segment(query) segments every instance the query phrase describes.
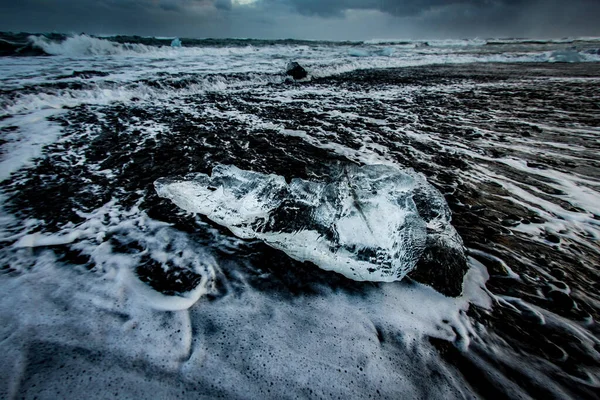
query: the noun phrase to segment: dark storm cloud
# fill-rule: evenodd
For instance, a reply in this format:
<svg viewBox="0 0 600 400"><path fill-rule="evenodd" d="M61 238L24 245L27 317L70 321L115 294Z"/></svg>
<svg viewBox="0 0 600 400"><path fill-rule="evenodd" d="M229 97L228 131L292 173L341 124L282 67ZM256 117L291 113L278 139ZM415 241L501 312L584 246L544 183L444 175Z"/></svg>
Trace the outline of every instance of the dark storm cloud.
<svg viewBox="0 0 600 400"><path fill-rule="evenodd" d="M597 18L600 13L600 0L438 0L196 0L0 0L0 30L27 31L46 31L137 34L144 35L171 35L205 37L289 37L351 39L378 37L534 36L600 35Z"/></svg>
<svg viewBox="0 0 600 400"><path fill-rule="evenodd" d="M224 10L231 10L232 6L232 4L231 0L216 0L214 4L217 9Z"/></svg>
<svg viewBox="0 0 600 400"><path fill-rule="evenodd" d="M0 0L0 30L39 32L53 31L64 32L82 32L102 34L119 33L149 35L174 35L178 32L191 33L205 29L217 32L219 18L215 19L211 14L219 11L213 0ZM226 2L217 0L218 6L224 10Z"/></svg>
<svg viewBox="0 0 600 400"><path fill-rule="evenodd" d="M527 2L527 0L507 0L503 1L481 0L333 0L329 1L313 0L265 0L266 3L286 3L292 6L301 13L309 15L332 16L339 16L348 10L376 10L396 16L414 16L430 10L437 7L451 7L456 5L465 6L473 6L484 7L502 5L509 5Z"/></svg>
<svg viewBox="0 0 600 400"><path fill-rule="evenodd" d="M339 17L349 10L375 10L395 16L402 17L418 16L436 10L469 10L484 13L492 11L512 10L516 11L533 7L542 10L548 6L558 9L568 9L573 6L584 9L588 7L597 8L599 0L576 0L571 2L547 0L259 0L263 5L272 6L284 4L294 9L301 14L326 17Z"/></svg>

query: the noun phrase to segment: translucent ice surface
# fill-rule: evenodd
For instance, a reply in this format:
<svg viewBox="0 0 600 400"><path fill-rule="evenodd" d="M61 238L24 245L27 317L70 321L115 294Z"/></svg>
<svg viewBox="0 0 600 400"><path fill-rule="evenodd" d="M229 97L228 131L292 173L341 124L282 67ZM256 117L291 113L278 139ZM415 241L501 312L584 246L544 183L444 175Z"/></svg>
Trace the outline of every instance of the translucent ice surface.
<svg viewBox="0 0 600 400"><path fill-rule="evenodd" d="M384 281L400 280L415 267L430 240L428 236L435 236L435 242L442 242L453 248L462 247L462 243L450 222L450 213L442 195L427 183L423 177L411 170L401 170L387 165L347 166L334 170L326 180L316 182L295 178L288 184L283 177L242 170L234 166L216 165L211 176L204 174L192 174L182 178L164 178L156 181L155 186L159 195L169 199L181 208L190 212L202 214L218 224L226 227L239 238L256 238L300 261L309 261L326 270L333 270L355 280Z"/></svg>
<svg viewBox="0 0 600 400"><path fill-rule="evenodd" d="M182 47L182 43L180 39L178 38L174 38L171 43L171 47L178 47L176 48Z"/></svg>
<svg viewBox="0 0 600 400"><path fill-rule="evenodd" d="M565 50L559 50L552 52L549 58L550 62L565 62L570 63L583 62L584 58L577 50L573 49L567 49Z"/></svg>

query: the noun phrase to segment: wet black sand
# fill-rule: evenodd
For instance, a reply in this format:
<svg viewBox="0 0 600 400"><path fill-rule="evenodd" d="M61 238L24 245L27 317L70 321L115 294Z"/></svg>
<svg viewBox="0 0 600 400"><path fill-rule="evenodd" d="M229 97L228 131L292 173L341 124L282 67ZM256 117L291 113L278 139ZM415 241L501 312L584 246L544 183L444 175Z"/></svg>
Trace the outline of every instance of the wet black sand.
<svg viewBox="0 0 600 400"><path fill-rule="evenodd" d="M195 172L208 173L216 163L233 164L240 168L292 177L319 179L332 163L362 163L365 151L422 173L444 194L453 212L453 222L471 256L483 263L491 274L486 286L496 297L492 312L472 306L469 313L488 333L472 343L466 352L447 342L432 339L436 347L482 397L504 397L597 398L600 373L600 331L596 322L600 316L600 246L596 236L579 231L525 233L517 227L545 224L549 218L536 212L518 192L486 177L479 167L566 211L589 216L596 235L600 229L600 216L572 203L547 174L553 171L575 175L600 197L600 65L594 63L576 64L473 64L354 72L304 83L289 83L225 94L213 92L181 99L192 112L182 112L170 107L149 107L141 102L103 106L77 106L55 120L64 127L61 140L45 148L43 156L32 167L19 171L1 185L8 197L7 208L19 217L43 220L42 231L54 232L66 223L81 220L75 210L94 210L114 197L125 206L138 203L152 218L168 222L210 247L211 233L200 229L193 218L157 196L152 185L157 178ZM288 296L319 293L321 285L358 294L367 283L353 282L310 265L293 262L283 254L257 242L248 242L233 254L217 248L222 257L247 257L251 264L260 264L271 273L269 281L261 278L263 271L249 274L251 284L261 290L276 290ZM196 284L199 278L189 271L176 271L175 277L147 260L136 269L141 279L166 294L183 292ZM432 274L422 266L411 275L413 279L430 284L456 286L463 276ZM317 140L308 141L301 135L285 135L267 125L230 117L239 113L256 116L263 122L306 133ZM88 258L67 246L57 246L55 251L67 262L95 268ZM137 244L113 237L114 247L123 253L140 251ZM525 172L501 161L509 156L544 174ZM218 281L236 279L225 272L218 280L215 298L231 289ZM544 319L518 299L552 314L553 320ZM155 124L165 128L150 139L147 134ZM379 92L406 93L393 98L378 97ZM2 265L3 274L17 273L8 265ZM596 338L596 342L582 340L582 332ZM277 100L284 91L292 101ZM352 119L335 113L353 113ZM112 175L100 173L110 168ZM512 276L505 265L519 277Z"/></svg>

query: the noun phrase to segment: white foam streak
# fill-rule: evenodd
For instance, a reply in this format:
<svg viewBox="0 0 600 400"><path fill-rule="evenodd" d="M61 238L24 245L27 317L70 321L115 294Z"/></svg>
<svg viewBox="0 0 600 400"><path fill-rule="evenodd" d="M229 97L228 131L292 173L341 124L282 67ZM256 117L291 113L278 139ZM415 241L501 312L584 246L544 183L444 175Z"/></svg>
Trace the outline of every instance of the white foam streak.
<svg viewBox="0 0 600 400"><path fill-rule="evenodd" d="M269 82L282 81L284 78L264 79L253 79L237 81L229 81L221 77L211 77L197 83L191 83L183 88L177 89L167 86L161 88L148 85L143 82L124 86L115 86L104 88L100 86L88 89L76 89L54 90L47 93L22 94L4 104L3 111L9 114L18 114L29 113L40 110L60 110L88 104L95 105L106 105L117 102L128 103L134 101L143 101L161 104L167 103L173 99L178 99L214 91L219 92L262 85Z"/></svg>
<svg viewBox="0 0 600 400"><path fill-rule="evenodd" d="M57 114L55 110L41 110L29 114L17 116L4 121L4 123L11 123L18 127L17 130L3 134L3 139L7 142L2 147L2 154L0 154L0 181L7 179L12 173L27 165L42 153L43 147L57 140L60 134L60 128L51 122L47 120L47 117Z"/></svg>
<svg viewBox="0 0 600 400"><path fill-rule="evenodd" d="M188 308L209 292L214 279L215 263L211 256L200 248L196 248L183 235L162 222L152 220L136 207L129 210L124 210L113 201L90 213L79 213L79 217L86 218L83 223L75 225L71 223L65 225L61 231L55 233L39 232L28 233L32 229L36 229L35 225L23 231L13 245L15 249L26 250L36 247L61 246L68 245L86 255L90 256L98 270L114 277L122 284L132 289L132 293L141 297L146 303L159 310L182 310ZM179 295L167 296L157 292L139 280L134 273L134 267L140 263L140 254L120 253L114 252L111 244L106 240L114 235L123 236L126 243L133 241L146 248L141 254L145 254L162 263L173 265L180 268L189 269L201 276L201 281L191 290ZM174 249L170 252L165 252L166 247Z"/></svg>

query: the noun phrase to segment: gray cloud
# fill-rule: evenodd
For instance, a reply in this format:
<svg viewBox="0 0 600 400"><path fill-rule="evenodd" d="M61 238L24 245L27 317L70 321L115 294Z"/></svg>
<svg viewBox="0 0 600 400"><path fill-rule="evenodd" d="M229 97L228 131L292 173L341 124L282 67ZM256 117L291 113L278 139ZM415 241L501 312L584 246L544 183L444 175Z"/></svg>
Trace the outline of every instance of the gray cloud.
<svg viewBox="0 0 600 400"><path fill-rule="evenodd" d="M302 14L311 15L318 15L326 17L335 16L341 16L346 10L376 10L398 16L407 16L416 15L436 6L450 5L454 3L465 3L461 1L427 0L419 0L415 1L403 0L334 0L330 1L310 0L285 0L285 2L291 5ZM277 0L270 0L267 2L277 2ZM470 3L477 1L467 1Z"/></svg>
<svg viewBox="0 0 600 400"><path fill-rule="evenodd" d="M0 0L0 29L18 31L35 31L84 32L100 34L127 34L204 37L285 37L339 39L366 39L376 37L410 37L414 38L488 36L553 36L600 35L597 18L600 13L600 0L572 0L568 2L559 0L256 0L252 3L235 0Z"/></svg>
<svg viewBox="0 0 600 400"><path fill-rule="evenodd" d="M280 3L287 4L292 7L300 13L306 15L316 15L326 17L337 17L342 16L347 10L375 10L395 16L403 17L410 16L417 16L436 9L454 9L458 8L469 9L478 9L483 10L517 6L521 6L535 1L529 0L331 0L327 1L317 0L261 0L262 3L270 5ZM588 0L592 2L595 0Z"/></svg>
<svg viewBox="0 0 600 400"><path fill-rule="evenodd" d="M232 6L232 1L230 0L216 0L214 4L217 9L224 10L231 10Z"/></svg>

